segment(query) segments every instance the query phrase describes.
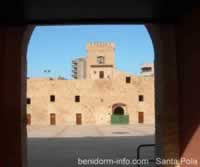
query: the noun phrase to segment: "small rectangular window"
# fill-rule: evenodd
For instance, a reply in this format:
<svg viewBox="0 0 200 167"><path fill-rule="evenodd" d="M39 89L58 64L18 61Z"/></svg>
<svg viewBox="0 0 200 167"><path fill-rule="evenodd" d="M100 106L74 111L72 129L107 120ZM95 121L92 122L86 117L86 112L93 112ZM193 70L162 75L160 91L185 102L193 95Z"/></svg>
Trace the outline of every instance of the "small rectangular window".
<svg viewBox="0 0 200 167"><path fill-rule="evenodd" d="M80 96L75 96L75 102L80 102Z"/></svg>
<svg viewBox="0 0 200 167"><path fill-rule="evenodd" d="M31 98L27 98L27 104L31 104Z"/></svg>
<svg viewBox="0 0 200 167"><path fill-rule="evenodd" d="M152 71L152 67L143 67L142 70L142 72L151 72Z"/></svg>
<svg viewBox="0 0 200 167"><path fill-rule="evenodd" d="M56 96L52 95L51 94L50 99L51 102L55 102L55 97Z"/></svg>
<svg viewBox="0 0 200 167"><path fill-rule="evenodd" d="M126 77L126 83L131 83L131 77Z"/></svg>
<svg viewBox="0 0 200 167"><path fill-rule="evenodd" d="M144 96L143 95L139 95L138 99L139 98L138 100L141 102L144 101Z"/></svg>

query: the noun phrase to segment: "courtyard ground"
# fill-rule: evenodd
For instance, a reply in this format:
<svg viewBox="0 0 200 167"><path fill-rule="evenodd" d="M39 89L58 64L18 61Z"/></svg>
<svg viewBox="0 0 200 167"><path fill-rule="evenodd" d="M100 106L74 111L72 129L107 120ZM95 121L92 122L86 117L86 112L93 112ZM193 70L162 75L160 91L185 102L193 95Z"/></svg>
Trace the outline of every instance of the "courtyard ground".
<svg viewBox="0 0 200 167"><path fill-rule="evenodd" d="M154 135L154 131L155 131L154 125L150 124L133 124L131 125L79 125L69 126L71 125L61 126L27 126L28 136L28 137L35 138L33 137L40 138L52 138L73 137L104 137L125 136L143 136Z"/></svg>
<svg viewBox="0 0 200 167"><path fill-rule="evenodd" d="M126 125L104 126L98 126L68 126L64 127L58 126L44 127L40 127L34 126L28 127L28 159L29 167L74 167L83 166L87 167L100 166L137 166L135 165L121 164L87 165L83 165L83 160L93 159L97 159L102 160L109 159L115 160L124 159L131 160L136 159L136 149L138 145L143 144L150 144L154 143L154 125ZM151 148L144 148L141 153L143 158L150 159L154 157L154 150ZM151 167L154 165L150 164L145 166Z"/></svg>

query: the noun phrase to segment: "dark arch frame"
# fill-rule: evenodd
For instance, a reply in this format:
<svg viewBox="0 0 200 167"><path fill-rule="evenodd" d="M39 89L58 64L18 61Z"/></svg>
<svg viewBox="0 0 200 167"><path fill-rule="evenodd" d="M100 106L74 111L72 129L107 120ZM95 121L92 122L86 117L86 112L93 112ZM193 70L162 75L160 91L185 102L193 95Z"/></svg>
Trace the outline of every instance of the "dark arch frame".
<svg viewBox="0 0 200 167"><path fill-rule="evenodd" d="M124 115L125 113L125 112L122 106L118 106L113 110L113 114L116 115Z"/></svg>
<svg viewBox="0 0 200 167"><path fill-rule="evenodd" d="M121 102L117 103L116 103L112 105L112 114L114 110L118 107L123 107L121 108L126 107L128 106L124 103L119 103Z"/></svg>
<svg viewBox="0 0 200 167"><path fill-rule="evenodd" d="M145 24L146 27L150 34L151 38L153 42L155 57L155 80L156 98L155 102L156 112L156 142L159 147L159 149L157 153L159 157L166 158L172 158L177 159L180 157L179 146L179 133L178 110L179 112L178 106L179 102L177 97L179 96L177 86L178 86L177 75L177 71L176 66L170 66L172 64L176 64L176 46L174 38L175 38L175 30L174 25ZM19 95L20 102L16 102L16 113L12 116L18 120L17 127L21 127L17 133L18 135L19 145L14 145L9 147L10 151L6 147L4 152L11 152L12 152L15 147L15 152L19 153L14 157L13 161L21 166L25 167L26 161L26 142L27 138L26 129L26 123L25 119L26 113L26 104L25 106L26 98L26 52L29 40L32 32L35 26L26 26L14 27L7 29L3 29L4 37L5 41L13 40L11 46L8 41L4 43L6 49L5 56L12 55L20 62L20 66L19 70L20 76L16 76L15 79L20 82L16 86L16 88L12 87L13 93L16 89L16 94ZM173 131L173 137L168 135L169 130L169 126L174 128ZM174 90L169 92L168 89L164 88L163 85L171 86ZM169 65L174 73L169 73L165 70ZM164 144L160 139L158 138L162 136L165 140ZM10 60L5 58L4 62L8 63ZM174 146L169 149L168 146L169 144ZM12 52L13 48L16 48L14 53ZM171 121L172 119L177 121ZM12 77L10 80L12 81Z"/></svg>

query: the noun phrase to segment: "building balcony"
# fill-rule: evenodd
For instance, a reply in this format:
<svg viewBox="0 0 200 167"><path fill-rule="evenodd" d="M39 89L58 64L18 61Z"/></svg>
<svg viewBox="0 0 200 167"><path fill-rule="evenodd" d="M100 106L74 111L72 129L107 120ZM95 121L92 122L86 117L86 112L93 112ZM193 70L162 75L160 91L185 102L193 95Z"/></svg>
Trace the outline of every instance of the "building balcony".
<svg viewBox="0 0 200 167"><path fill-rule="evenodd" d="M72 77L75 79L77 79L77 76L72 74Z"/></svg>
<svg viewBox="0 0 200 167"><path fill-rule="evenodd" d="M73 69L72 68L72 73L77 74L77 70Z"/></svg>
<svg viewBox="0 0 200 167"><path fill-rule="evenodd" d="M77 65L77 62L76 61L72 61L73 66L74 65Z"/></svg>
<svg viewBox="0 0 200 167"><path fill-rule="evenodd" d="M77 69L77 65L72 64L72 68L73 68Z"/></svg>

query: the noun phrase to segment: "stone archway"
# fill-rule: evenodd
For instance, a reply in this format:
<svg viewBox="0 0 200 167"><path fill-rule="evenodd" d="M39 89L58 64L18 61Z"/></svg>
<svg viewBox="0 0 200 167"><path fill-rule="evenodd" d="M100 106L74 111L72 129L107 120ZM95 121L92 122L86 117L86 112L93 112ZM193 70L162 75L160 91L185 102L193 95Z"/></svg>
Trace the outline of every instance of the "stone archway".
<svg viewBox="0 0 200 167"><path fill-rule="evenodd" d="M118 106L113 110L113 114L116 115L124 115L124 111L123 107L119 106Z"/></svg>
<svg viewBox="0 0 200 167"><path fill-rule="evenodd" d="M127 111L127 107L126 104L120 103L115 103L117 104L113 104L112 108L111 123L112 124L128 124L129 122L129 116Z"/></svg>
<svg viewBox="0 0 200 167"><path fill-rule="evenodd" d="M173 25L165 25L147 24L145 25L151 37L154 49L155 57L155 93L155 106L156 112L155 110L156 124L156 143L158 147L156 151L158 157L179 159L180 155L179 130L179 93L178 84L179 86L178 79L177 61L176 48L176 27ZM30 38L31 33L29 32L33 31L34 27L27 27L28 32L26 37ZM164 88L163 85L168 85L168 88ZM170 86L171 91L167 90ZM170 65L170 71L168 68ZM170 130L173 129L173 132ZM169 137L169 133L171 134ZM171 145L171 147L167 146Z"/></svg>
<svg viewBox="0 0 200 167"><path fill-rule="evenodd" d="M124 103L116 103L112 105L112 112L113 114L116 109L116 108L120 108L118 109L122 108L124 112L124 115L127 115L128 113L128 108L126 104Z"/></svg>
<svg viewBox="0 0 200 167"><path fill-rule="evenodd" d="M34 27L26 26L6 26L0 29L0 51L1 59L0 63L1 69L0 73L3 79L1 83L1 105L2 111L0 125L2 134L4 134L4 138L1 138L0 166L9 166L26 167L27 158L26 151L26 72L26 51L29 39ZM192 39L195 38L198 42L199 31L195 31L193 36L183 43L179 42L179 47L177 47L177 32L176 25L149 25L145 25L150 34L153 42L155 57L155 64L156 114L156 144L158 145L157 152L157 156L167 159L171 158L179 160L182 151L183 153L186 149L185 155L187 156L191 151L197 149L192 142L192 131L190 135L190 129L187 129L187 139L184 138L184 143L180 145L180 132L182 132L182 136L184 137L184 132L178 129L185 124L180 124L179 119L180 115L179 111L180 97L180 85L178 73L183 74L182 65L180 68L180 54L178 59L177 55L180 51L184 56L184 49L187 47L181 47L187 44L187 41L192 43ZM192 23L187 25L179 34L180 37L185 34L189 34L198 23L195 18ZM191 115L190 119L195 118L196 122L195 129L199 119L193 112L193 118ZM190 43L188 52L193 49L197 45L192 46ZM179 24L183 25L189 21L186 19ZM192 101L186 105L196 106ZM193 54L190 61L191 63L195 60ZM198 137L199 131L196 131L195 139ZM182 96L185 89L181 89ZM192 66L187 66L187 68L193 69ZM182 123L187 118L183 117ZM182 80L182 87L185 82ZM196 52L200 50L196 47ZM189 17L192 21L193 16ZM189 146L185 145L190 142ZM192 77L190 79L195 81ZM188 146L189 151L186 150ZM186 98L181 100L187 100ZM195 92L197 95L198 91Z"/></svg>

